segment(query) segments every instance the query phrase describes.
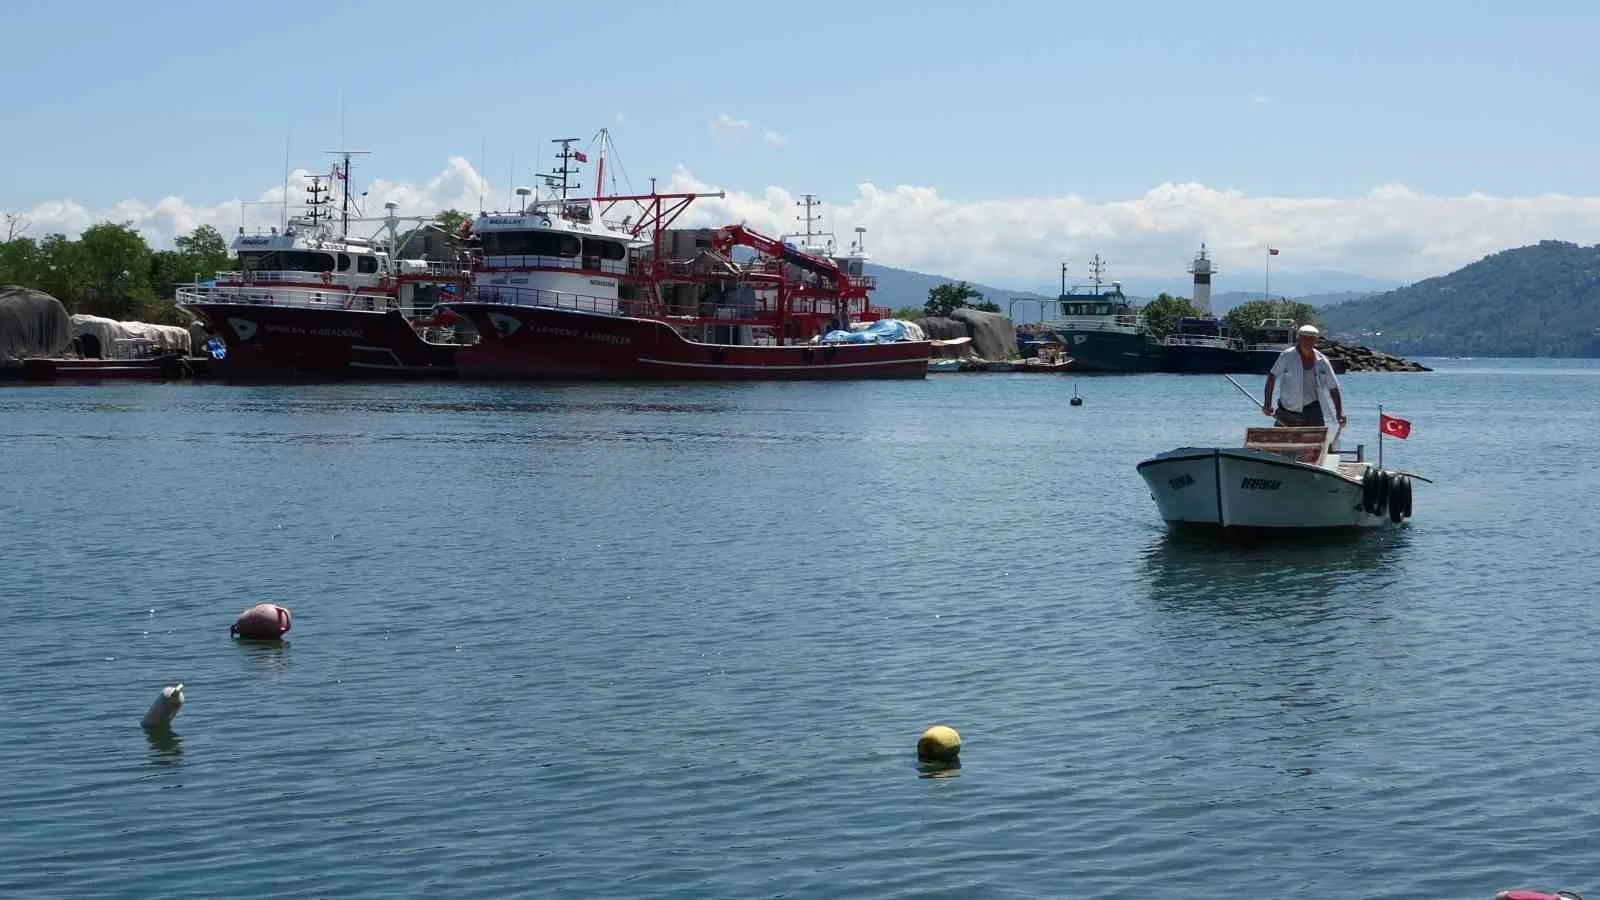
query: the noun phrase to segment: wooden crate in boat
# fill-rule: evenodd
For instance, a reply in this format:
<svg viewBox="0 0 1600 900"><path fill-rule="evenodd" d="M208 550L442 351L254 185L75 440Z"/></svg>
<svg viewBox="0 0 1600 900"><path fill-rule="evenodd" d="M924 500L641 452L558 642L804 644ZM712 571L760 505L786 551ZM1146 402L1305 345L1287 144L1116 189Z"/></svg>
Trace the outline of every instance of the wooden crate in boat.
<svg viewBox="0 0 1600 900"><path fill-rule="evenodd" d="M1248 428L1244 448L1272 452L1304 463L1315 463L1321 458L1327 437L1327 426L1281 427Z"/></svg>

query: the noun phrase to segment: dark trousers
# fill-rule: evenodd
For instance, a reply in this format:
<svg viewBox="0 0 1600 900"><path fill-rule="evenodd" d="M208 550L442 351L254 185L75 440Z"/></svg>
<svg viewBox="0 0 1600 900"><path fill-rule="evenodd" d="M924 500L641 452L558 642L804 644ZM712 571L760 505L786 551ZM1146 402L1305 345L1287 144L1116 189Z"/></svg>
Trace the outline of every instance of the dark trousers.
<svg viewBox="0 0 1600 900"><path fill-rule="evenodd" d="M1298 412L1286 409L1280 405L1275 414L1275 421L1280 425L1293 427L1308 426L1322 426L1326 424L1319 401L1307 405L1304 409Z"/></svg>

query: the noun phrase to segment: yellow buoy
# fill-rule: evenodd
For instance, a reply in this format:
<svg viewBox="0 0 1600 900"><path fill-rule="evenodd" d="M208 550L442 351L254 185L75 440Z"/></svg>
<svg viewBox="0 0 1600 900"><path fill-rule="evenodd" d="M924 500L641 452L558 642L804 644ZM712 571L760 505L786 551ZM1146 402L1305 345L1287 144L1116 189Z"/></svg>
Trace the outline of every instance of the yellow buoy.
<svg viewBox="0 0 1600 900"><path fill-rule="evenodd" d="M918 758L923 761L948 762L956 759L961 749L961 737L955 729L946 725L935 725L926 729L919 738L917 746Z"/></svg>

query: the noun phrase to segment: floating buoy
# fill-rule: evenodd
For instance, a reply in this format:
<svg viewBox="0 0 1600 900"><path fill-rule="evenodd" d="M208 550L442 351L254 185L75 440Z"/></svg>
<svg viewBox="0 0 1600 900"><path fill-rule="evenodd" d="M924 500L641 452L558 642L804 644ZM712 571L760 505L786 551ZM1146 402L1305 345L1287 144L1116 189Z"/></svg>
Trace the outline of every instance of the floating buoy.
<svg viewBox="0 0 1600 900"><path fill-rule="evenodd" d="M1074 393L1069 402L1072 407L1083 406L1083 398L1078 393L1076 383L1074 386Z"/></svg>
<svg viewBox="0 0 1600 900"><path fill-rule="evenodd" d="M172 720L179 712L184 702L183 682L175 685L163 688L160 694L150 707L141 722L143 729L168 729Z"/></svg>
<svg viewBox="0 0 1600 900"><path fill-rule="evenodd" d="M243 611L230 629L230 634L243 639L254 640L278 640L291 628L292 618L290 611L281 605L270 603L262 603Z"/></svg>
<svg viewBox="0 0 1600 900"><path fill-rule="evenodd" d="M1498 892L1495 896L1495 900L1582 900L1581 895L1571 891L1559 890L1553 893L1548 893L1540 891L1524 890L1507 890Z"/></svg>
<svg viewBox="0 0 1600 900"><path fill-rule="evenodd" d="M917 746L918 759L924 762L950 763L956 761L961 748L961 738L954 728L944 725L935 725L926 729L919 738Z"/></svg>

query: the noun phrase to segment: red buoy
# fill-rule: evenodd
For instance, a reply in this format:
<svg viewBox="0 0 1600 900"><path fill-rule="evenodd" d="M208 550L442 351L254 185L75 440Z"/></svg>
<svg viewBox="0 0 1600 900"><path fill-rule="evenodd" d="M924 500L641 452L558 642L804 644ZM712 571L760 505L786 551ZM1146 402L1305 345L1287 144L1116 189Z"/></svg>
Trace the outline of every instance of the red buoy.
<svg viewBox="0 0 1600 900"><path fill-rule="evenodd" d="M243 611L230 629L230 634L244 639L257 640L278 640L290 629L292 620L290 611L285 607L271 603L262 603Z"/></svg>

